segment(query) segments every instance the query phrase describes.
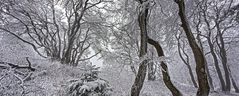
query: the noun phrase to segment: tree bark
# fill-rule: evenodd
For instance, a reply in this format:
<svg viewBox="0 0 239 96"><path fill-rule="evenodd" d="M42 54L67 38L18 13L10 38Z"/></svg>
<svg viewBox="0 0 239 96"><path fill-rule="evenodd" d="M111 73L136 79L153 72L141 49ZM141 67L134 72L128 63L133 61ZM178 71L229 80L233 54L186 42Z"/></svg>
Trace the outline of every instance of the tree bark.
<svg viewBox="0 0 239 96"><path fill-rule="evenodd" d="M37 70L31 66L31 62L29 61L28 57L26 57L27 63L28 61L28 66L24 66L11 63L5 62L0 62L0 64L4 64L5 65L0 65L0 68L3 68L4 69L9 66L9 67L19 69L28 69L32 71L33 71Z"/></svg>
<svg viewBox="0 0 239 96"><path fill-rule="evenodd" d="M187 66L191 80L195 88L198 88L196 81L193 74L192 69L190 65L189 58L188 54L185 52L184 47L185 46L183 43L182 47L183 46L182 48L180 42L180 38L181 32L179 36L180 37L175 36L178 42L177 46L178 44L178 52L181 59L186 66ZM182 54L182 53L187 57L185 59ZM182 49L182 52L181 51Z"/></svg>
<svg viewBox="0 0 239 96"><path fill-rule="evenodd" d="M208 63L205 57L204 56L205 62L205 67L208 79L209 86L212 91L214 91L214 87L212 77L210 76L210 72L208 67ZM202 43L202 42L199 35L198 34L197 39L198 41L202 51L204 54L204 49ZM197 27L197 32L199 32L199 27L198 29ZM200 34L201 33L199 33L199 34Z"/></svg>
<svg viewBox="0 0 239 96"><path fill-rule="evenodd" d="M212 56L214 61L214 65L216 69L219 80L221 85L222 91L225 91L225 83L223 78L222 73L220 69L218 59L215 52L214 51L214 47L210 39L210 37L208 37L207 40L210 48L210 52Z"/></svg>
<svg viewBox="0 0 239 96"><path fill-rule="evenodd" d="M210 86L211 91L214 91L214 87L212 77L211 78L210 74L207 61L205 61L205 66L207 67L205 67L208 78L209 88ZM205 58L205 60L206 60L206 59Z"/></svg>
<svg viewBox="0 0 239 96"><path fill-rule="evenodd" d="M183 28L188 40L190 46L193 52L195 61L196 61L196 70L198 81L199 87L197 92L197 96L207 96L209 95L210 87L209 87L207 75L205 69L205 59L203 53L200 48L196 42L195 37L193 35L191 30L185 13L185 9L184 0L175 0L175 1L177 4L179 9L179 13L178 13L180 17L182 23L181 27Z"/></svg>
<svg viewBox="0 0 239 96"><path fill-rule="evenodd" d="M209 46L210 52L210 53L212 56L214 63L214 65L216 69L217 73L220 83L222 90L223 92L225 89L225 84L221 70L219 65L218 58L216 55L214 48L215 48L212 39L211 41L211 36L213 32L212 33L212 29L211 29L209 20L208 20L206 11L208 10L205 9L201 9L203 10L202 13L203 11L202 15L203 13L203 18L206 24L208 32L209 32L207 37L206 38ZM199 40L200 42L201 48L203 48L202 45L201 40ZM199 27L197 24L197 31L199 31Z"/></svg>
<svg viewBox="0 0 239 96"><path fill-rule="evenodd" d="M140 29L141 42L140 45L140 52L139 57L141 58L145 56L147 52L147 31L146 27L148 11L148 10L147 6L144 11L143 9L139 14L138 19L138 21ZM147 70L147 63L148 61L146 60L142 60L144 61L140 63L137 75L136 76L135 80L131 88L131 96L139 96L141 90L143 86L144 81L146 76ZM141 5L143 2L144 4L144 2L140 0Z"/></svg>
<svg viewBox="0 0 239 96"><path fill-rule="evenodd" d="M171 81L170 76L168 72L167 64L163 61L161 61L162 72L163 76L163 80L168 89L170 90L173 96L182 96L181 92L175 87ZM164 56L164 53L162 48L160 44L156 41L148 37L148 43L154 46L157 51L158 55L158 57L160 57Z"/></svg>
<svg viewBox="0 0 239 96"><path fill-rule="evenodd" d="M224 71L225 77L225 90L223 91L230 91L231 89L231 83L229 75L230 75L229 72L228 66L227 63L227 55L226 57L227 53L226 55L225 43L223 39L223 35L220 29L219 22L216 21L217 36L217 44L219 48L219 55L221 58L222 63ZM219 43L220 41L220 45Z"/></svg>
<svg viewBox="0 0 239 96"><path fill-rule="evenodd" d="M230 75L233 87L234 87L236 93L239 93L239 88L238 88L236 83L231 75Z"/></svg>

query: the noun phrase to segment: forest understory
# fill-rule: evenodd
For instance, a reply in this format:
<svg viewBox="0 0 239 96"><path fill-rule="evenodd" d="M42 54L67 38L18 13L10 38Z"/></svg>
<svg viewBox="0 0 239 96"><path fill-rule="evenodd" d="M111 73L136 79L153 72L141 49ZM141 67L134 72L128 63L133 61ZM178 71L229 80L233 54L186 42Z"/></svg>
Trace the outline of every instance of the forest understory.
<svg viewBox="0 0 239 96"><path fill-rule="evenodd" d="M239 32L239 0L0 0L0 96L239 96Z"/></svg>

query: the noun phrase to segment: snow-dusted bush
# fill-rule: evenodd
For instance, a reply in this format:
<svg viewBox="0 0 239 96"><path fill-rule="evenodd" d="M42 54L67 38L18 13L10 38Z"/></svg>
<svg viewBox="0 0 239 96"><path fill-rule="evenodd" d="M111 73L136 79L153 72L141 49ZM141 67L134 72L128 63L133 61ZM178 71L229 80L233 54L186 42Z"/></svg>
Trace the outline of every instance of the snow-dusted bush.
<svg viewBox="0 0 239 96"><path fill-rule="evenodd" d="M71 80L69 85L66 91L67 91L67 96L110 96L112 92L112 89L107 81L98 77L99 70L98 72L99 67L97 68L96 69L94 65L88 65L87 72L83 74L82 78L81 78L78 80Z"/></svg>

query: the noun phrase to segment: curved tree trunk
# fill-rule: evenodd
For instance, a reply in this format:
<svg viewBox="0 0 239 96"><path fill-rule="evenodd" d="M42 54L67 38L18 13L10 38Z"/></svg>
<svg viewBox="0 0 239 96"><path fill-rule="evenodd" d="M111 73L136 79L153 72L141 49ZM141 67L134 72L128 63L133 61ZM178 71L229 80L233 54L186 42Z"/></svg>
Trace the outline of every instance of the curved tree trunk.
<svg viewBox="0 0 239 96"><path fill-rule="evenodd" d="M208 64L207 61L205 62L205 65L206 66L205 69L206 69L206 72L208 77L208 81L211 91L214 91L214 85L213 85L213 80L212 80L212 77L210 76L209 68L208 68ZM206 59L205 59L206 60Z"/></svg>
<svg viewBox="0 0 239 96"><path fill-rule="evenodd" d="M147 52L147 31L146 27L148 11L148 8L146 8L140 12L138 17L138 21L140 29L140 34L141 38L140 45L140 52L139 57L141 58L145 56ZM143 86L144 81L146 76L147 70L147 63L148 61L146 60L142 60L144 61L140 63L137 75L136 76L135 80L131 88L131 96L139 96L141 90ZM141 5L143 3L145 3L141 0L140 1Z"/></svg>
<svg viewBox="0 0 239 96"><path fill-rule="evenodd" d="M225 43L223 39L223 35L221 31L219 26L219 22L216 21L217 36L216 40L218 41L216 42L219 48L219 57L221 57L221 61L223 66L225 78L225 90L223 91L230 91L231 89L231 83L230 79L229 75L230 77L227 61L227 56L226 51L224 43L225 45Z"/></svg>
<svg viewBox="0 0 239 96"><path fill-rule="evenodd" d="M204 56L205 62L205 67L208 78L208 81L211 91L214 91L214 88L213 81L210 75L210 71L209 70L207 61L205 57ZM199 35L197 35L196 39L198 40L200 47L202 51L203 53L204 51L204 50L201 39ZM201 33L199 29L198 25L195 26L197 26L196 31L197 29L198 34L202 34ZM201 22L197 23L200 24L200 23ZM209 36L210 38L210 35ZM208 40L208 42L209 42L209 41ZM210 46L210 45L209 44L209 46ZM213 50L213 52L214 52L214 51Z"/></svg>
<svg viewBox="0 0 239 96"><path fill-rule="evenodd" d="M214 47L210 39L210 37L207 38L210 49L210 52L213 58L215 67L217 72L218 77L221 85L222 91L225 91L225 83L223 78L222 73L220 69L218 60L215 52L214 51Z"/></svg>
<svg viewBox="0 0 239 96"><path fill-rule="evenodd" d="M181 92L175 87L171 81L168 71L167 64L163 61L161 61L162 72L163 76L163 80L168 89L170 90L173 96L182 96ZM148 37L148 43L154 46L157 51L158 55L158 57L160 57L164 56L164 53L162 48L160 44L156 41Z"/></svg>
<svg viewBox="0 0 239 96"><path fill-rule="evenodd" d="M216 55L214 48L213 41L211 40L211 36L213 32L212 31L209 20L208 20L206 11L208 10L205 9L201 9L203 10L202 12L204 21L205 21L208 32L209 32L207 37L206 38L209 46L210 52L210 53L212 56L214 63L215 68L217 72L217 73L220 83L222 90L223 91L225 91L225 84L221 70L219 64L218 57ZM200 40L200 44L202 48L202 44ZM199 31L199 28L197 28L197 31Z"/></svg>
<svg viewBox="0 0 239 96"><path fill-rule="evenodd" d="M201 16L202 15L199 15L199 19L196 25L196 29L197 33L198 34L196 38L198 41L200 47L204 55L204 53L204 49L201 38L200 39L200 35L202 32L200 30L201 18L200 20ZM214 91L214 87L212 78L210 74L208 63L206 57L205 59L205 55L204 57L205 61L205 67L208 79L209 86L211 91ZM207 26L209 23L208 24L206 17L205 19ZM203 11L204 13L206 12L204 11ZM209 25L208 29L210 27ZM205 16L204 14L203 16Z"/></svg>
<svg viewBox="0 0 239 96"><path fill-rule="evenodd" d="M187 53L185 52L184 47L185 46L184 43L181 47L180 40L180 38L181 32L178 38L175 34L175 36L178 42L177 44L178 48L178 52L180 57L183 62L187 67L189 72L190 78L195 88L198 88L198 86L193 74L192 68L191 68L189 60L190 59ZM186 57L186 58L183 57L183 53ZM182 49L182 53L181 51Z"/></svg>
<svg viewBox="0 0 239 96"><path fill-rule="evenodd" d="M233 87L234 87L236 93L239 93L239 88L238 88L236 83L231 75L230 75Z"/></svg>
<svg viewBox="0 0 239 96"><path fill-rule="evenodd" d="M183 28L188 40L190 46L193 52L195 61L196 61L196 70L198 81L198 83L199 87L197 92L197 96L207 96L209 95L210 87L209 87L207 75L205 69L205 59L203 53L200 48L196 42L195 37L193 35L191 30L185 13L185 9L184 0L175 0L175 1L177 4L179 9L179 13L178 13L180 17L182 23L181 27Z"/></svg>
<svg viewBox="0 0 239 96"><path fill-rule="evenodd" d="M155 45L153 46L157 49L158 55L159 57L164 56L163 51L160 45L155 41L151 39L148 39L147 35L147 31L146 27L147 23L148 8L147 6L149 5L146 5L146 8L142 11L139 14L138 20L140 29L141 38L140 53L139 57L142 58L145 54L146 56L147 50L147 41L150 44ZM139 67L138 72L135 79L134 83L131 88L131 96L139 96L140 92L141 88L142 89L146 74L147 70L147 60L143 60L145 61L141 62ZM166 64L162 61L161 64L163 71L162 69L163 79L165 84L169 89L173 95L174 96L181 96L181 94L179 90L173 85L170 79L170 77L168 73L168 69ZM142 4L147 1L140 0L141 5Z"/></svg>
<svg viewBox="0 0 239 96"><path fill-rule="evenodd" d="M205 57L204 56L205 62L205 67L208 79L208 81L211 91L214 91L214 87L212 77L210 76L210 72L208 66L209 68L208 63ZM200 38L198 34L197 39L201 48L202 52L204 52L204 50L201 39ZM199 31L199 29L197 28L198 33Z"/></svg>

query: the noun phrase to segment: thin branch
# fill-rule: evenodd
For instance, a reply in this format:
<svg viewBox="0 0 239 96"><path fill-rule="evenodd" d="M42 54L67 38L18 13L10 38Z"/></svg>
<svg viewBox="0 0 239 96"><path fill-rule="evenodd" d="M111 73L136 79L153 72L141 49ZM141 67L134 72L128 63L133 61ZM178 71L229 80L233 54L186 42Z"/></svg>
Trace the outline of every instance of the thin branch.
<svg viewBox="0 0 239 96"><path fill-rule="evenodd" d="M22 69L28 69L32 71L35 71L37 69L27 66L22 66L11 63L5 62L0 62L0 64L4 64L10 66L11 68ZM3 65L3 67L4 67L4 66Z"/></svg>
<svg viewBox="0 0 239 96"><path fill-rule="evenodd" d="M90 59L94 57L100 53L101 53L101 49L100 51L93 55L87 58L79 60L80 61L84 61Z"/></svg>
<svg viewBox="0 0 239 96"><path fill-rule="evenodd" d="M32 46L35 51L42 57L47 58L47 57L43 55L39 52L37 47L32 43L25 40L12 32L6 29L0 27L0 30L2 30L14 36L23 42L28 44Z"/></svg>

